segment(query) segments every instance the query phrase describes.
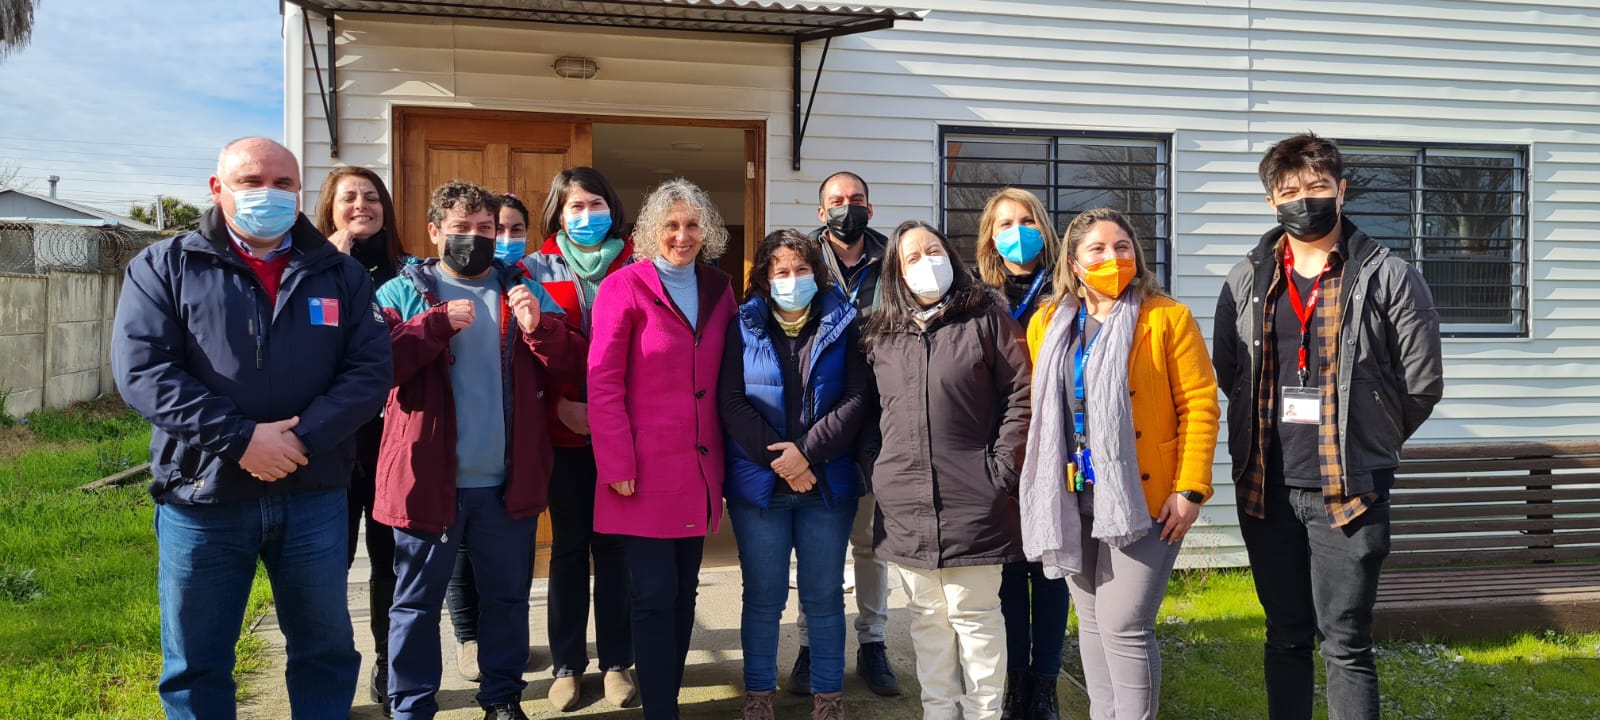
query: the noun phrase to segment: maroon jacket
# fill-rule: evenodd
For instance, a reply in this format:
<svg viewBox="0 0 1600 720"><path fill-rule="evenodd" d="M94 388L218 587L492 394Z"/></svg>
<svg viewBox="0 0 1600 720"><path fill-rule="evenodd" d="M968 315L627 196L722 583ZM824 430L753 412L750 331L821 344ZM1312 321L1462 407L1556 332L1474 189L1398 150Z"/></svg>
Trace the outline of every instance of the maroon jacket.
<svg viewBox="0 0 1600 720"><path fill-rule="evenodd" d="M455 405L449 371L453 358L448 345L453 334L445 306L437 297L436 261L409 264L377 293L380 309L389 326L395 355L394 382L385 409L385 427L380 451L373 518L392 527L429 533L442 533L455 522L457 458ZM502 357L507 389L507 472L503 500L512 518L533 518L546 509L553 456L545 413L544 388L583 382L587 343L538 284L522 278L521 269L496 266L506 290L519 282L533 291L543 310L535 332L524 336L502 294Z"/></svg>

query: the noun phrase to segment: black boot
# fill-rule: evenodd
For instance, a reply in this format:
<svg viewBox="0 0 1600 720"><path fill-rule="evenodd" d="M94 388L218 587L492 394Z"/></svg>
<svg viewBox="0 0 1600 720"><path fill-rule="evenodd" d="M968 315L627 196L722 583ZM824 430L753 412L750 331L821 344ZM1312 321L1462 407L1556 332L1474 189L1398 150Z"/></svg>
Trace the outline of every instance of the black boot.
<svg viewBox="0 0 1600 720"><path fill-rule="evenodd" d="M801 645L796 660L790 675L788 689L790 693L798 695L811 695L811 664L809 647Z"/></svg>
<svg viewBox="0 0 1600 720"><path fill-rule="evenodd" d="M391 579L369 580L369 623L374 639L374 663L370 679L369 690L372 702L379 704L385 717L391 717L392 713L387 695L388 671L388 637L390 625L389 610L393 600L395 580Z"/></svg>
<svg viewBox="0 0 1600 720"><path fill-rule="evenodd" d="M1028 709L1033 699L1031 692L1033 676L1029 673L1023 672L1008 672L1004 697L1003 701L1002 720L1030 720Z"/></svg>
<svg viewBox="0 0 1600 720"><path fill-rule="evenodd" d="M1028 704L1028 711L1027 720L1059 720L1058 700L1056 690L1057 678L1036 675L1030 673L1027 680L1031 686L1031 698Z"/></svg>

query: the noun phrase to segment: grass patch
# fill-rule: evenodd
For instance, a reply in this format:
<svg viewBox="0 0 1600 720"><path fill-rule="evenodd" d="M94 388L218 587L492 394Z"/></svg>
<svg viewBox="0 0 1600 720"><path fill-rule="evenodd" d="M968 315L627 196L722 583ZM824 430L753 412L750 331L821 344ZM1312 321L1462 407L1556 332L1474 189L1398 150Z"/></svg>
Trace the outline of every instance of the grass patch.
<svg viewBox="0 0 1600 720"><path fill-rule="evenodd" d="M1416 643L1410 642L1385 643L1378 648L1383 716L1416 720L1546 718L1600 718L1600 633L1571 635L1544 631L1493 641ZM1157 635L1163 658L1161 717L1225 719L1266 716L1262 660L1264 617L1247 570L1200 570L1175 573L1158 618ZM1064 671L1083 682L1074 621L1066 648ZM1316 719L1327 719L1323 666L1320 656L1316 658ZM1065 693L1072 716L1087 716L1087 704L1076 691Z"/></svg>
<svg viewBox="0 0 1600 720"><path fill-rule="evenodd" d="M153 506L142 484L87 493L77 487L148 459L149 427L116 401L98 401L86 407L30 413L25 424L12 429L28 433L25 443L12 442L0 450L0 718L154 718L162 715L155 689L161 666L157 585L157 550L152 526ZM252 620L264 613L270 600L260 571L248 613ZM242 642L241 669L258 665L259 645Z"/></svg>

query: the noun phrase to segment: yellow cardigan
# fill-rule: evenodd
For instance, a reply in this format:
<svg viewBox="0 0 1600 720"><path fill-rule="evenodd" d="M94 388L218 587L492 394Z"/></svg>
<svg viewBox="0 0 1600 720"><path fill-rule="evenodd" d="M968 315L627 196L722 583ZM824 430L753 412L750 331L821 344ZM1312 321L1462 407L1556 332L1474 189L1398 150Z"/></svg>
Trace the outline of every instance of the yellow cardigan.
<svg viewBox="0 0 1600 720"><path fill-rule="evenodd" d="M1213 493L1211 475L1219 427L1219 408L1216 378L1200 329L1187 306L1163 295L1146 299L1141 306L1129 362L1129 391L1138 465L1149 512L1156 517L1172 492L1190 490L1202 492L1208 501ZM1047 304L1034 313L1026 333L1036 372L1058 372L1058 368L1038 368L1038 352L1057 307Z"/></svg>

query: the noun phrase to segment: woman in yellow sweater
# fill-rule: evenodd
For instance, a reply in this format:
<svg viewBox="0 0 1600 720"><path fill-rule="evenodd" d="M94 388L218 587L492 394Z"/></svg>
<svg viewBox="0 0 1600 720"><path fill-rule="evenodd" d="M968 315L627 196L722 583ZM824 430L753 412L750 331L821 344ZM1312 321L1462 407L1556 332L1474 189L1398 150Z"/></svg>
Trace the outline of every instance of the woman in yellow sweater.
<svg viewBox="0 0 1600 720"><path fill-rule="evenodd" d="M1166 295L1143 258L1133 227L1119 211L1103 208L1080 213L1067 228L1052 299L1031 318L1027 335L1034 358L1033 409L1020 494L1024 550L1030 560L1042 562L1048 577L1066 577L1078 614L1082 662L1094 718L1156 718L1160 683L1160 656L1154 635L1155 618L1183 539L1212 492L1211 473L1219 419L1216 382L1203 337L1188 308Z"/></svg>

